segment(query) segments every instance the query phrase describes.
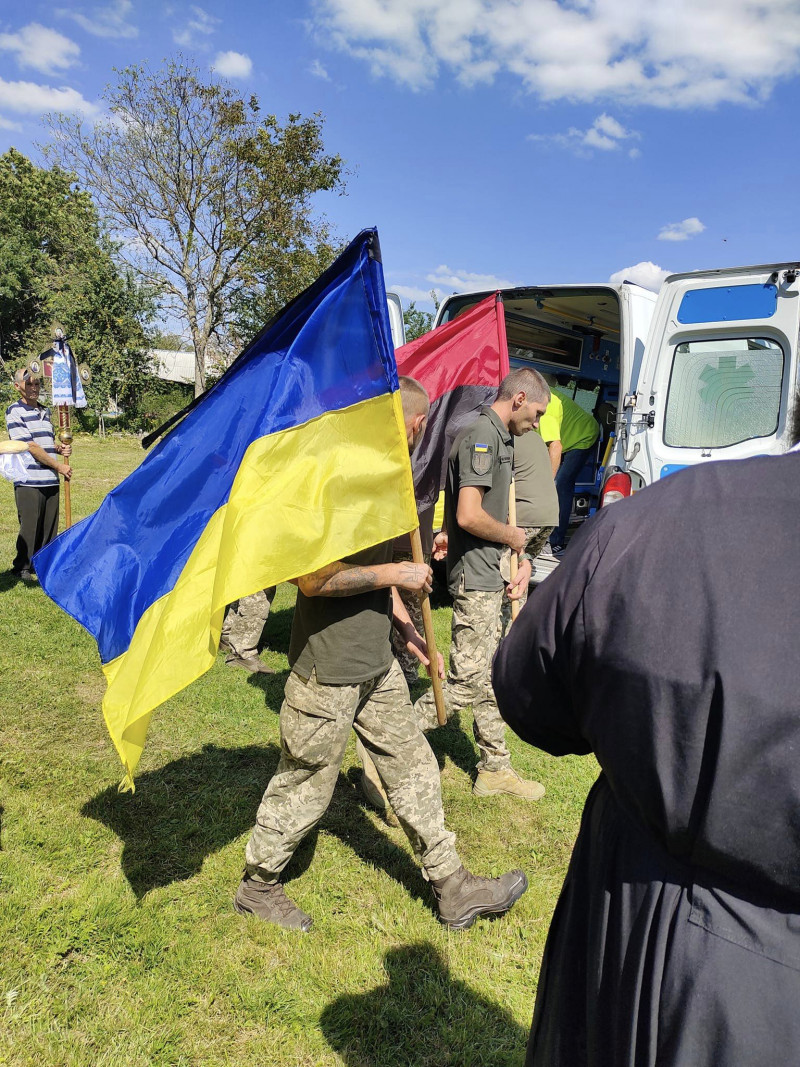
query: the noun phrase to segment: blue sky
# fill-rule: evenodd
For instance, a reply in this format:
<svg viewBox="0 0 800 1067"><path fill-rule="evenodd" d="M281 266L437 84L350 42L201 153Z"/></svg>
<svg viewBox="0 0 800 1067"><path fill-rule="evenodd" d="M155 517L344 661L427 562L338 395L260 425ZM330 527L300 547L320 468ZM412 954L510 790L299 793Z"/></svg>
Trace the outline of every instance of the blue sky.
<svg viewBox="0 0 800 1067"><path fill-rule="evenodd" d="M265 111L324 112L326 147L343 155L350 171L347 196L322 198L319 205L343 239L374 223L380 231L388 285L423 307L430 288L441 294L498 285L604 281L620 273L655 289L666 272L800 258L798 107L800 83L800 0L473 0L295 0L190 4L168 2L48 3L32 0L0 10L0 152L12 145L39 161L35 143L45 138L40 116L47 111L81 109L91 118L101 113L103 85L114 79L112 68L145 61L154 66L177 52L259 98Z"/></svg>

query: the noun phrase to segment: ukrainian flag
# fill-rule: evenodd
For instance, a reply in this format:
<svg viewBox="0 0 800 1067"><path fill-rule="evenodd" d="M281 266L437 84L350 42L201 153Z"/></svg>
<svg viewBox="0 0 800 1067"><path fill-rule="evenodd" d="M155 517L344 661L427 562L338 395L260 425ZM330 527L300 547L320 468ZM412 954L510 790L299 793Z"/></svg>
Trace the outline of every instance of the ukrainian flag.
<svg viewBox="0 0 800 1067"><path fill-rule="evenodd" d="M293 578L417 527L417 515L376 231L363 231L328 271L275 318L176 427L104 501L96 513L63 533L35 556L36 569L45 592L95 637L108 685L102 705L107 726L127 773L121 787L131 788L153 710L206 671L214 662L226 604L260 589Z"/></svg>

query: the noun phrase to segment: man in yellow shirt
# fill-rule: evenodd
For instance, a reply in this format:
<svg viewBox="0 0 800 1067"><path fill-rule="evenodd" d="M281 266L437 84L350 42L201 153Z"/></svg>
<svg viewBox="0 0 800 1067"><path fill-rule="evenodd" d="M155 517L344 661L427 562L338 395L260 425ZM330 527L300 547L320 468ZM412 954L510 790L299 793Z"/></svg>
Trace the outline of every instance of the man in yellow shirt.
<svg viewBox="0 0 800 1067"><path fill-rule="evenodd" d="M545 413L540 420L539 431L548 448L559 502L559 522L550 537L550 544L554 554L558 555L564 548L571 511L576 480L596 444L601 429L593 417L562 391L556 392L556 378L551 375L544 375L551 389L551 398Z"/></svg>

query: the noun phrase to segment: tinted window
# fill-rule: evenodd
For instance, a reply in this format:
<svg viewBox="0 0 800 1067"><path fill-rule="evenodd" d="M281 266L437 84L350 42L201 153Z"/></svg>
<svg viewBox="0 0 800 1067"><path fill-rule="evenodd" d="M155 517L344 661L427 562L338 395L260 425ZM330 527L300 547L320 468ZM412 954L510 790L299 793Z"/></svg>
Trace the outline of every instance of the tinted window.
<svg viewBox="0 0 800 1067"><path fill-rule="evenodd" d="M688 341L675 347L666 408L664 435L665 444L678 447L695 447L718 448L774 433L778 424L784 361L783 349L776 342L758 338Z"/></svg>

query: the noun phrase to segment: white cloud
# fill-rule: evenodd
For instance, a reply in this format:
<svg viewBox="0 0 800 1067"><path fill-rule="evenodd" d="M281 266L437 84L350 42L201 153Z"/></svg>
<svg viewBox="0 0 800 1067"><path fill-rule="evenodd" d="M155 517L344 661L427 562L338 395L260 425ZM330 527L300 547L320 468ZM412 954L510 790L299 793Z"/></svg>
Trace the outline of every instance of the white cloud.
<svg viewBox="0 0 800 1067"><path fill-rule="evenodd" d="M246 78L251 75L253 66L251 58L245 54L233 51L225 51L218 54L212 65L214 70L223 77L234 78Z"/></svg>
<svg viewBox="0 0 800 1067"><path fill-rule="evenodd" d="M308 70L311 75L325 81L331 82L331 78L327 70L318 59L314 59Z"/></svg>
<svg viewBox="0 0 800 1067"><path fill-rule="evenodd" d="M72 19L87 32L95 36L103 38L133 38L138 36L138 28L127 20L133 9L132 0L113 0L109 5L92 8L89 15L68 9L58 9L56 13L60 16Z"/></svg>
<svg viewBox="0 0 800 1067"><path fill-rule="evenodd" d="M6 81L0 77L0 109L9 110L16 113L38 115L47 113L51 111L78 112L91 116L98 114L100 109L95 105L85 100L78 91L67 87L56 88L25 81Z"/></svg>
<svg viewBox="0 0 800 1067"><path fill-rule="evenodd" d="M684 241L704 231L706 227L697 217L691 217L677 223L671 223L664 226L659 233L657 239L668 241Z"/></svg>
<svg viewBox="0 0 800 1067"><path fill-rule="evenodd" d="M392 284L387 287L399 296L406 307L413 301L417 306L422 305L429 305L433 308L433 303L431 295L431 288L425 289L420 287L397 284ZM437 299L440 299L442 294L437 291Z"/></svg>
<svg viewBox="0 0 800 1067"><path fill-rule="evenodd" d="M475 273L459 269L453 270L446 265L441 265L425 276L427 281L438 291L449 293L501 289L514 287L514 282L494 275Z"/></svg>
<svg viewBox="0 0 800 1067"><path fill-rule="evenodd" d="M22 124L6 118L0 115L0 129L15 131L21 131L23 128Z"/></svg>
<svg viewBox="0 0 800 1067"><path fill-rule="evenodd" d="M573 151L579 155L590 155L592 149L603 151L615 151L623 147L623 142L641 139L638 131L625 129L616 119L606 113L602 113L586 131L571 126L566 132L549 135L534 134L528 135L528 140L555 145ZM638 148L629 148L628 154L632 159L641 154Z"/></svg>
<svg viewBox="0 0 800 1067"><path fill-rule="evenodd" d="M517 283L495 275L472 272L461 269L453 269L446 265L441 265L426 273L414 272L400 276L396 274L388 280L388 288L400 296L405 306L412 301L422 310L434 310L434 303L432 297L432 292L439 302L451 294L478 291L492 291L498 289L513 288Z"/></svg>
<svg viewBox="0 0 800 1067"><path fill-rule="evenodd" d="M34 21L15 33L0 33L0 50L15 53L20 67L30 67L45 73L67 69L77 63L80 52L79 46L65 36Z"/></svg>
<svg viewBox="0 0 800 1067"><path fill-rule="evenodd" d="M712 107L723 102L758 103L767 98L777 82L800 72L800 4L795 0L701 0L651 0L636 5L626 0L413 0L316 0L315 27L333 44L366 62L375 76L386 76L417 90L431 87L444 68L465 85L491 81L500 73L519 78L524 88L544 100L607 101L672 108ZM619 139L607 130L598 130L596 138Z"/></svg>
<svg viewBox="0 0 800 1067"><path fill-rule="evenodd" d="M650 261L643 261L612 274L609 280L612 284L620 284L624 281L632 282L655 292L659 290L664 279L672 272L664 269Z"/></svg>
<svg viewBox="0 0 800 1067"><path fill-rule="evenodd" d="M212 35L222 20L207 13L200 7L193 5L191 9L192 15L183 27L173 31L173 40L179 45L185 47L197 47L203 38Z"/></svg>

